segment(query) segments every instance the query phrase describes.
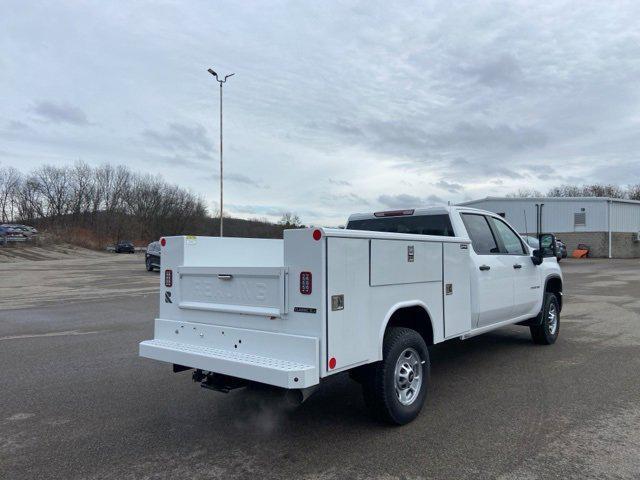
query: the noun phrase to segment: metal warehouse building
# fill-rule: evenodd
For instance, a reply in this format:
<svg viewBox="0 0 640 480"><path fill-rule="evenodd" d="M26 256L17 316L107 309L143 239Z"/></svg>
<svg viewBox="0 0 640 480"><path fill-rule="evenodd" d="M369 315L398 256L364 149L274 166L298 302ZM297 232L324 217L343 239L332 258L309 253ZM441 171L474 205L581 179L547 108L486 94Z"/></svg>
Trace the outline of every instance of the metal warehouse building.
<svg viewBox="0 0 640 480"><path fill-rule="evenodd" d="M522 234L536 235L537 210L541 209L541 232L554 233L566 244L569 254L581 243L590 246L590 256L616 258L640 258L640 201L600 197L566 197L522 198L489 197L482 199L461 203L461 205L492 211L503 216Z"/></svg>

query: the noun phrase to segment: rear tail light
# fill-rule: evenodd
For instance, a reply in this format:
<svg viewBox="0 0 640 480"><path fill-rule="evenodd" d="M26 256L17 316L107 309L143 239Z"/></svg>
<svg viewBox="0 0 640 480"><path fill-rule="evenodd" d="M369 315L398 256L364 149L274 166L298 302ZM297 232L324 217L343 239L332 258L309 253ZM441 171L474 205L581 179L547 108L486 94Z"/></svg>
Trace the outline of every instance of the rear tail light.
<svg viewBox="0 0 640 480"><path fill-rule="evenodd" d="M172 270L168 269L166 270L165 271L165 287L172 287Z"/></svg>
<svg viewBox="0 0 640 480"><path fill-rule="evenodd" d="M304 295L310 295L312 292L312 276L311 272L300 272L300 293Z"/></svg>

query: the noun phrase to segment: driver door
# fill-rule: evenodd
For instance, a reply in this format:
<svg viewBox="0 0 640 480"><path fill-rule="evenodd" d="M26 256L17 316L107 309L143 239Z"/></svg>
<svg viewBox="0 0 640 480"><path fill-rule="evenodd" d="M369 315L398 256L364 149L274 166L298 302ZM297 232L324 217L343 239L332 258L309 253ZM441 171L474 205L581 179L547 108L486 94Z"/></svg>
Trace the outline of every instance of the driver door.
<svg viewBox="0 0 640 480"><path fill-rule="evenodd" d="M539 270L533 263L527 247L517 233L504 221L495 217L488 217L493 230L498 239L505 261L513 270L514 293L513 318L525 315L535 315L539 307L540 285Z"/></svg>
<svg viewBox="0 0 640 480"><path fill-rule="evenodd" d="M469 213L462 213L461 216L472 243L471 257L473 264L471 275L472 281L471 289L474 318L474 327L486 326L513 318L514 294L514 273L511 258L501 254L499 243L487 217L483 214Z"/></svg>

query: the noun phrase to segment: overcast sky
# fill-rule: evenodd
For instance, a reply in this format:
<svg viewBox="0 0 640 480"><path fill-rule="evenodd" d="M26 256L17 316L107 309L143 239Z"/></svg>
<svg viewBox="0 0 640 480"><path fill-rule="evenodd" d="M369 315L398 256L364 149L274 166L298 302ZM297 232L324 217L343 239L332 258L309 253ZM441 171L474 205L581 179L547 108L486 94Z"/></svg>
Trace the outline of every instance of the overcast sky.
<svg viewBox="0 0 640 480"><path fill-rule="evenodd" d="M523 188L545 189L561 183L611 182L623 185L640 181L640 1L424 2L302 2L196 1L164 2L68 1L47 2L3 0L0 6L0 163L27 171L44 163L71 164L79 159L93 165L109 162L156 174L206 196L213 207L218 195L218 85L205 69L237 74L225 86L225 211L237 216L277 218L283 211L296 211L305 223L338 225L352 212L411 206L505 194Z"/></svg>

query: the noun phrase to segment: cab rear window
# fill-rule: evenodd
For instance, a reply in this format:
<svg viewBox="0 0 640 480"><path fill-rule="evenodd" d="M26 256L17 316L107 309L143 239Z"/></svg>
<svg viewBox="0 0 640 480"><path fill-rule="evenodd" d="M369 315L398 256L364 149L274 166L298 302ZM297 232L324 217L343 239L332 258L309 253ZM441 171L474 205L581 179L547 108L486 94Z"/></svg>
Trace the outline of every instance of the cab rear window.
<svg viewBox="0 0 640 480"><path fill-rule="evenodd" d="M400 233L445 236L454 236L453 228L448 214L438 214L436 215L426 215L404 216L376 218L349 221L346 228L356 230Z"/></svg>

